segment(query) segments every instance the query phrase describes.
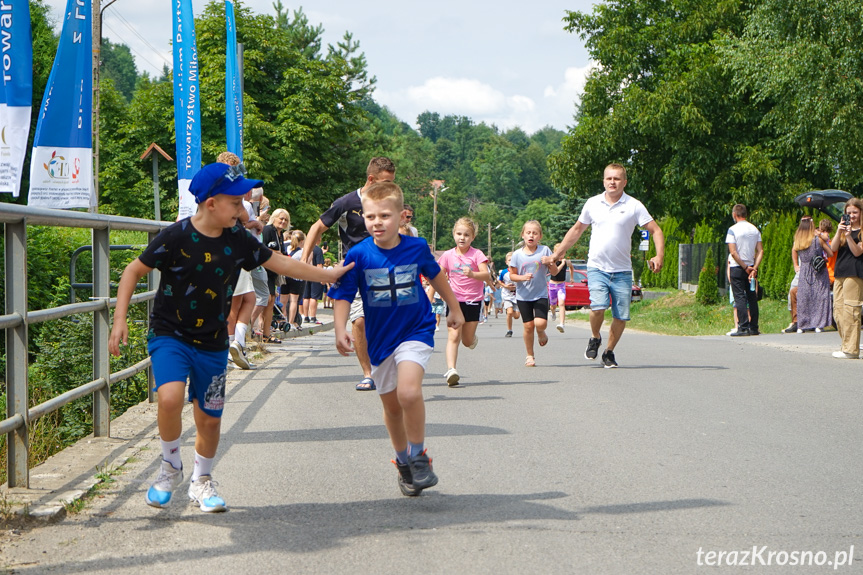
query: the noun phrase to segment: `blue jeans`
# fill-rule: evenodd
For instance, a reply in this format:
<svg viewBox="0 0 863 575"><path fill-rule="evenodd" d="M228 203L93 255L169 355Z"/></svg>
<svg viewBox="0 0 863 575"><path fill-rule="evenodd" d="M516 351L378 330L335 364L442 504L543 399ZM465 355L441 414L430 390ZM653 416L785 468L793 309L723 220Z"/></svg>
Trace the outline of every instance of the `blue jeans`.
<svg viewBox="0 0 863 575"><path fill-rule="evenodd" d="M590 296L591 310L603 310L611 308L614 320L630 321L630 308L632 289L632 271L614 272L605 272L596 268L587 267L588 288Z"/></svg>

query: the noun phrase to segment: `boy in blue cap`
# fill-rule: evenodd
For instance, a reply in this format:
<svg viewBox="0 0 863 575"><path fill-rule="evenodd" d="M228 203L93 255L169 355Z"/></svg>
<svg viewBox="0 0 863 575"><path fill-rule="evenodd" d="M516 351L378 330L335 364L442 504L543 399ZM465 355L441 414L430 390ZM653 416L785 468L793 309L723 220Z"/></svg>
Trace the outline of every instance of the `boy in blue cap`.
<svg viewBox="0 0 863 575"><path fill-rule="evenodd" d="M219 441L221 416L225 397L225 380L229 341L227 323L233 290L241 269L251 270L260 265L282 275L322 282L335 282L349 267L326 270L307 265L266 248L238 224L244 194L253 188L262 186L262 181L245 179L243 167L214 163L203 167L191 181L189 189L198 204L197 213L166 228L152 241L141 255L127 266L119 283L113 328L109 340L109 351L117 357L120 344L126 344L128 336L127 314L130 299L138 282L155 268L162 272L150 321L148 345L158 398L158 424L162 449L162 460L158 476L146 494L146 502L153 507L163 507L170 502L173 491L183 479L183 468L179 451L186 380L189 379L188 398L192 402L196 428L195 463L188 495L205 512L226 511L225 501L216 492L211 473Z"/></svg>

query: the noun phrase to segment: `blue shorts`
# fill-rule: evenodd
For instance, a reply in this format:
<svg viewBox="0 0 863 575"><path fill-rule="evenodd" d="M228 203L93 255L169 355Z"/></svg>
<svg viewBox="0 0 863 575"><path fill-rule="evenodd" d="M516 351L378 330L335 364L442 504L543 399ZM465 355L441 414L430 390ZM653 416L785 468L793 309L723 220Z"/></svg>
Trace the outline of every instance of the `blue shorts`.
<svg viewBox="0 0 863 575"><path fill-rule="evenodd" d="M228 350L220 351L201 350L177 338L169 336L157 336L148 341L148 351L152 360L152 368L155 381L155 390L165 383L189 380L188 393L189 402L197 398L198 405L204 413L213 417L221 417L224 404L227 360Z"/></svg>
<svg viewBox="0 0 863 575"><path fill-rule="evenodd" d="M608 273L592 267L587 267L588 286L590 297L591 310L603 310L611 308L613 318L625 321L630 321L630 308L632 289L632 272L630 271Z"/></svg>

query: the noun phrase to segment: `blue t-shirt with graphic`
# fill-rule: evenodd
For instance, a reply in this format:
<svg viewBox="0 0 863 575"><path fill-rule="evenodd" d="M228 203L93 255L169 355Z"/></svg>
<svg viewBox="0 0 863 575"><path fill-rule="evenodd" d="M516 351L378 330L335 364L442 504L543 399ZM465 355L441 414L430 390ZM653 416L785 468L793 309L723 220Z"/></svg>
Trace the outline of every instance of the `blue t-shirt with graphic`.
<svg viewBox="0 0 863 575"><path fill-rule="evenodd" d="M541 263L541 258L553 254L547 246L539 244L533 254L526 253L523 248L516 250L511 258L510 267L516 269L518 275L534 274L530 281L516 282L516 298L520 301L534 301L544 298L548 298L548 267Z"/></svg>
<svg viewBox="0 0 863 575"><path fill-rule="evenodd" d="M400 243L392 249L380 249L370 237L358 243L347 252L344 265L354 261L355 266L341 277L328 293L331 298L352 302L358 289L363 301L369 355L373 366L380 365L404 341L418 341L434 347L435 318L431 311L429 299L423 289L420 275L433 280L441 270L424 239L400 235Z"/></svg>

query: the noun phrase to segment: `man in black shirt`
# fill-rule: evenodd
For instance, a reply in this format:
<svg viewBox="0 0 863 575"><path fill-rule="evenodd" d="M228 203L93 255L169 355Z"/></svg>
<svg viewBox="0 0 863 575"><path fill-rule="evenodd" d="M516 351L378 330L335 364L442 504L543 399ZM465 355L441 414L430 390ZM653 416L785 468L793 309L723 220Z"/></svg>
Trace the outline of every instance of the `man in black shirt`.
<svg viewBox="0 0 863 575"><path fill-rule="evenodd" d="M352 247L369 236L364 220L361 201L363 192L373 184L379 182L394 182L395 164L387 157L374 157L370 162L367 169L367 176L364 186L335 200L331 206L309 230L306 240L306 245L316 246L323 232L339 222L339 234L345 254ZM352 325L352 334L355 340L354 346L364 377L355 388L360 391L376 389L371 373L371 363L368 355L363 312L361 299L358 295L351 308L350 320ZM303 255L303 262L311 264L313 255L313 250L307 250Z"/></svg>

